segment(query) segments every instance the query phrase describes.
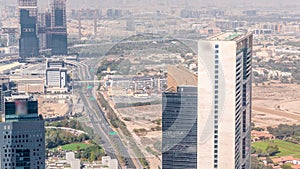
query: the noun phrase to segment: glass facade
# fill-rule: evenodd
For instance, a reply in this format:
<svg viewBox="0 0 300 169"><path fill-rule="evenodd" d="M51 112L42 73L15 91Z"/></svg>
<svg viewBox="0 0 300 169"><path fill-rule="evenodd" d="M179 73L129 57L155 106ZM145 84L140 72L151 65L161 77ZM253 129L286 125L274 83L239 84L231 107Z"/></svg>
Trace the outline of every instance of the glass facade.
<svg viewBox="0 0 300 169"><path fill-rule="evenodd" d="M0 123L0 168L3 169L44 169L45 167L45 130L44 123L43 119L39 117L38 112L38 101L30 100L26 98L19 98L9 102L5 102L5 122Z"/></svg>
<svg viewBox="0 0 300 169"><path fill-rule="evenodd" d="M29 10L25 9L21 9L20 12L20 17L21 33L19 41L19 54L22 60L26 59L28 57L33 57L38 56L39 52L39 46L37 34L37 20L36 16L30 16Z"/></svg>
<svg viewBox="0 0 300 169"><path fill-rule="evenodd" d="M163 132L162 145L162 168L175 169L193 169L197 168L197 87L187 86L181 86L183 87L178 87L177 92L171 92L163 93L162 104L163 102L162 127Z"/></svg>
<svg viewBox="0 0 300 169"><path fill-rule="evenodd" d="M11 102L5 102L5 121L14 121L31 120L35 120L39 119L38 116L38 102L36 101L15 101Z"/></svg>
<svg viewBox="0 0 300 169"><path fill-rule="evenodd" d="M51 23L52 30L51 41L51 45L52 55L67 55L68 52L67 47L67 34L66 15L66 1L64 0L52 0L51 3L51 16L52 14Z"/></svg>
<svg viewBox="0 0 300 169"><path fill-rule="evenodd" d="M250 131L251 133L251 110L252 88L252 42L253 36L251 35L241 40L237 45L237 49L236 72L236 120L236 157L235 162L236 160L236 169L241 169L239 168L245 169L250 168L250 162L249 164L250 158L251 136Z"/></svg>
<svg viewBox="0 0 300 169"><path fill-rule="evenodd" d="M1 146L0 149L0 169L11 169L13 168L18 169L38 169L36 168L45 169L45 137L44 120L37 120L33 121L27 120L29 121L8 122L0 123L0 134L1 132L0 141Z"/></svg>

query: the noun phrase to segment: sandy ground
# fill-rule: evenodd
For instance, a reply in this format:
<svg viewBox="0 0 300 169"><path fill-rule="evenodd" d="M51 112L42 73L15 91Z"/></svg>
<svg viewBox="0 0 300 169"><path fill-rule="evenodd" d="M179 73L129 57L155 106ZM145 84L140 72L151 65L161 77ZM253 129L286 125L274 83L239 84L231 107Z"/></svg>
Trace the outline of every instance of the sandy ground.
<svg viewBox="0 0 300 169"><path fill-rule="evenodd" d="M154 168L154 169L159 167L157 166L161 166L161 155L160 151L155 148L154 145L156 143L161 142L162 131L151 131L151 128L158 126L162 127L161 126L154 123L152 121L159 119L161 119L161 109L162 111L161 105L149 105L151 106L134 107L117 109L123 119L127 117L131 117L131 121L127 121L123 120L126 124L128 129L132 134L137 144L149 162L150 166L151 169ZM147 130L147 134L142 136L138 136L134 133L133 129L140 129L143 128ZM149 149L151 149L153 152L149 152ZM157 154L153 154L154 151ZM147 147L148 151L146 149Z"/></svg>
<svg viewBox="0 0 300 169"><path fill-rule="evenodd" d="M259 86L253 85L253 90L252 121L256 124L254 125L258 127L277 126L280 124L300 124L300 85L292 84L277 84L263 85L259 84Z"/></svg>
<svg viewBox="0 0 300 169"><path fill-rule="evenodd" d="M51 100L40 97L38 99L38 108L39 114L42 114L44 118L48 117L48 118L52 117L63 116L68 112L68 108L69 108L67 103L59 102L56 100Z"/></svg>

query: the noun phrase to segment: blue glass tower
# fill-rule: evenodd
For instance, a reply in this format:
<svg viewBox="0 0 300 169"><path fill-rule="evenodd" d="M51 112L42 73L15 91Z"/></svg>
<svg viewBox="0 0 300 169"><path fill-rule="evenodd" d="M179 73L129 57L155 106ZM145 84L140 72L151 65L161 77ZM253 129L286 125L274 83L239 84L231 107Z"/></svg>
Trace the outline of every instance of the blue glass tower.
<svg viewBox="0 0 300 169"><path fill-rule="evenodd" d="M163 106L162 115L162 129L163 133L162 140L162 168L171 169L197 169L197 87L191 86L180 86L177 88L177 92L169 92L163 93L162 102Z"/></svg>
<svg viewBox="0 0 300 169"><path fill-rule="evenodd" d="M67 49L67 34L66 15L66 0L52 0L51 3L51 28L52 26L51 32L52 30L51 39L51 43L52 55L67 55L68 50Z"/></svg>
<svg viewBox="0 0 300 169"><path fill-rule="evenodd" d="M0 122L0 132L2 133L0 139L0 168L6 169L10 168L31 169L31 168L40 169L45 169L45 131L43 118L38 115L38 102L29 98L13 98L15 99L5 101L5 122Z"/></svg>
<svg viewBox="0 0 300 169"><path fill-rule="evenodd" d="M21 60L25 60L28 57L34 57L39 55L39 44L37 34L37 1L35 0L20 0L19 3L19 8L20 22L21 32L19 42L19 55L21 59Z"/></svg>

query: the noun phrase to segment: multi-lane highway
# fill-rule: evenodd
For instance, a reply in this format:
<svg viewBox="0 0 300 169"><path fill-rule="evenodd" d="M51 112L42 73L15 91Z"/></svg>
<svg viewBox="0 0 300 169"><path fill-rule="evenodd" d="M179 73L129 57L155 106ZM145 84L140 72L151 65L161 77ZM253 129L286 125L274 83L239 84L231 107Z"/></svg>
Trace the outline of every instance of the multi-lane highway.
<svg viewBox="0 0 300 169"><path fill-rule="evenodd" d="M130 168L134 169L137 168L141 168L141 164L139 167L136 167L128 152L127 148L125 147L120 138L117 134L111 135L109 134L114 132L107 120L103 112L99 106L96 99L96 93L94 87L94 82L88 82L86 83L78 83L77 87L73 90L77 91L84 104L86 113L90 120L94 129L95 133L101 137L101 143L105 149L107 154L113 158L117 159L117 156L123 157L125 164L124 168ZM77 71L80 81L90 81L94 80L94 76L92 72L91 73L91 68L95 68L97 65L97 59L93 59L86 62L88 63L81 62L77 63ZM121 168L121 166L118 167Z"/></svg>

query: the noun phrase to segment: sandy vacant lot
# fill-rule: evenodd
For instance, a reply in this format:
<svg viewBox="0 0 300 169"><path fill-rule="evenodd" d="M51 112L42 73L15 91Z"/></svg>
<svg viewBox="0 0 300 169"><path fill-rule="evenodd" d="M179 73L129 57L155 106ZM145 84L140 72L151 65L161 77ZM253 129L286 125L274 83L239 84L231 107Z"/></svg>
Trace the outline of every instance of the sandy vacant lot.
<svg viewBox="0 0 300 169"><path fill-rule="evenodd" d="M44 118L50 118L63 116L67 113L69 108L68 104L62 101L55 100L53 99L46 99L42 97L39 97L38 100L38 108L39 114L42 114Z"/></svg>
<svg viewBox="0 0 300 169"><path fill-rule="evenodd" d="M259 127L276 126L280 124L300 124L300 85L292 84L271 84L273 83L265 85L260 84L257 86L253 84L253 92L252 119L255 124L255 126Z"/></svg>
<svg viewBox="0 0 300 169"><path fill-rule="evenodd" d="M156 120L161 119L161 112L162 110L161 105L151 105L149 106L133 107L117 109L123 119L127 117L132 119L129 121L122 120L126 123L128 129L132 134L137 144L149 162L150 166L150 168L158 168L158 166L161 166L161 155L160 150L157 150L157 146L161 144L162 134L161 130L157 131L152 131L151 128L154 128L162 125L158 125L152 121ZM142 129L142 128L147 130L147 132L142 136L138 136L134 133L133 129Z"/></svg>

